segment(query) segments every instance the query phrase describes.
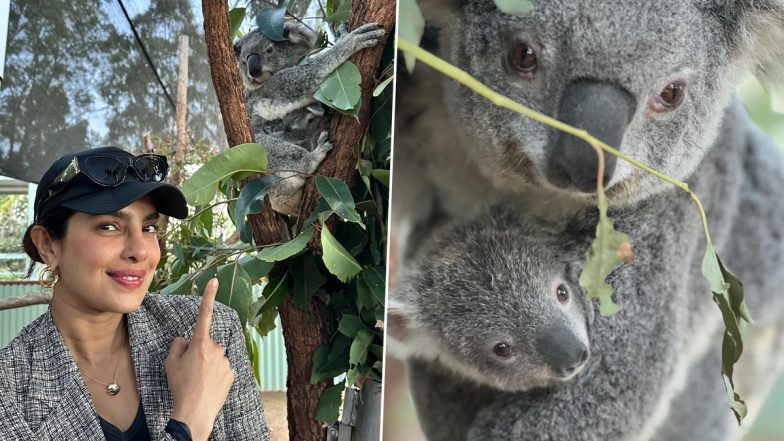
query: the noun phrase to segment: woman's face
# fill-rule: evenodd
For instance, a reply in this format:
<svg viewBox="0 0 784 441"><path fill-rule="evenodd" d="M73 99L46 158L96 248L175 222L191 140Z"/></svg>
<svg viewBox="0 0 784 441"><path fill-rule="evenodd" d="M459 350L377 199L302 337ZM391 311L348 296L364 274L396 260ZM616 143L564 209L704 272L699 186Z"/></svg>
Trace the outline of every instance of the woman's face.
<svg viewBox="0 0 784 441"><path fill-rule="evenodd" d="M94 215L78 212L69 218L65 236L61 240L52 242L53 257L57 260L57 271L60 277L53 293L63 301L78 309L93 312L107 312L130 313L139 307L148 289L160 258L160 252L157 235L159 216L150 196L145 196L117 212L103 215Z"/></svg>

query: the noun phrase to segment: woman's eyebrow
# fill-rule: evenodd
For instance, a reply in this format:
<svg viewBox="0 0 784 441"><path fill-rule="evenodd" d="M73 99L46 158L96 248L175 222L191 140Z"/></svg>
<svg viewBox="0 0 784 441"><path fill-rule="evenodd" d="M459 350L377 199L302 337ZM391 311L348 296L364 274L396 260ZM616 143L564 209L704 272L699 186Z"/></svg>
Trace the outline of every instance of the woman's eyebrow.
<svg viewBox="0 0 784 441"><path fill-rule="evenodd" d="M105 216L109 216L118 218L125 221L131 221L131 215L124 211L117 211L112 213L100 214L94 214L90 217ZM143 220L144 222L152 220L156 220L160 218L160 214L156 211L146 216Z"/></svg>

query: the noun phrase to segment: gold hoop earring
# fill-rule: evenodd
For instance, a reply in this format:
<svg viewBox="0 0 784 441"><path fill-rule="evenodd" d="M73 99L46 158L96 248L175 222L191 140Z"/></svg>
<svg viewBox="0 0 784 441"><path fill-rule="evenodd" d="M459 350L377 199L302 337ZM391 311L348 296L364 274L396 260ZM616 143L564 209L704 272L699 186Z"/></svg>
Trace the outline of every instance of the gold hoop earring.
<svg viewBox="0 0 784 441"><path fill-rule="evenodd" d="M49 289L53 288L59 280L59 275L52 270L49 266L46 266L40 273L38 281L41 287Z"/></svg>

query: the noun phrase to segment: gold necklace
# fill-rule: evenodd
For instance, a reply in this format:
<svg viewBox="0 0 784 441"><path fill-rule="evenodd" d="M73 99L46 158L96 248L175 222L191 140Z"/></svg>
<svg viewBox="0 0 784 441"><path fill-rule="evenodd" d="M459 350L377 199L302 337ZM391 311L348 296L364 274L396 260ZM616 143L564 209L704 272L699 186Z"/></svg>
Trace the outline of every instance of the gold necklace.
<svg viewBox="0 0 784 441"><path fill-rule="evenodd" d="M110 395L110 396L114 396L118 394L121 388L117 382L117 375L119 366L120 358L119 354L118 357L115 369L114 378L112 383L105 383L97 380L93 378L86 374L86 372L81 372L85 377L93 381L102 385L106 386L106 393ZM123 332L123 338L121 343L120 352L121 353L124 346L125 338L125 332Z"/></svg>

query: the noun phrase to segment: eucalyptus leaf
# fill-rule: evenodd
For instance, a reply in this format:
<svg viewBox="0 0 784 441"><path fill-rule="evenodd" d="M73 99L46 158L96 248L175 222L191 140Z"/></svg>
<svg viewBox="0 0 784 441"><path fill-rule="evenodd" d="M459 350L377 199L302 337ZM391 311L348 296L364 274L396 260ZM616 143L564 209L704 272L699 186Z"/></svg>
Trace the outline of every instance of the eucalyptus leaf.
<svg viewBox="0 0 784 441"><path fill-rule="evenodd" d="M349 362L349 353L351 342L349 338L339 333L331 344L321 346L314 354L313 361L314 361L311 378L312 383L335 377L345 372Z"/></svg>
<svg viewBox="0 0 784 441"><path fill-rule="evenodd" d="M589 299L594 298L598 299L600 304L600 314L604 316L611 315L617 312L622 308L612 301L612 287L604 281L612 269L622 261L618 251L622 245L629 243L629 237L625 234L614 229L614 220L607 215L607 201L604 193L599 193L598 201L599 211L599 221L596 228L596 236L587 255L586 262L579 278L579 283L586 291L586 295Z"/></svg>
<svg viewBox="0 0 784 441"><path fill-rule="evenodd" d="M515 15L521 15L529 13L533 8L529 0L494 0L497 7L500 11L506 14Z"/></svg>
<svg viewBox="0 0 784 441"><path fill-rule="evenodd" d="M168 285L160 290L159 295L190 294L190 285L189 274L183 274L178 280Z"/></svg>
<svg viewBox="0 0 784 441"><path fill-rule="evenodd" d="M400 0L399 5L399 16L397 21L398 29L398 38L404 39L417 46L419 46L425 27L425 20L419 7L416 0ZM408 52L404 52L403 55L407 71L411 74L414 69L416 58Z"/></svg>
<svg viewBox="0 0 784 441"><path fill-rule="evenodd" d="M347 61L342 64L326 78L314 95L314 98L330 107L341 111L345 111L356 108L360 102L361 92L361 75L356 65L349 61Z"/></svg>
<svg viewBox="0 0 784 441"><path fill-rule="evenodd" d="M205 205L211 202L217 192L219 182L239 172L250 172L261 173L267 171L267 158L266 151L256 143L249 143L230 148L215 157L196 171L193 176L184 182L181 188L189 204L194 205Z"/></svg>
<svg viewBox="0 0 784 441"><path fill-rule="evenodd" d="M286 41L287 39L284 33L284 21L287 8L285 0L281 2L277 8L267 8L260 11L256 18L256 22L259 29L269 40L276 41Z"/></svg>
<svg viewBox="0 0 784 441"><path fill-rule="evenodd" d="M240 264L251 279L252 284L257 284L263 276L267 275L275 263L263 261L254 256L247 256L247 255L240 258Z"/></svg>
<svg viewBox="0 0 784 441"><path fill-rule="evenodd" d="M324 227L321 230L321 238L323 253L323 261L328 270L344 283L358 274L363 268L349 252L338 242L330 232L328 228Z"/></svg>
<svg viewBox="0 0 784 441"><path fill-rule="evenodd" d="M278 309L272 308L259 315L255 328L261 337L265 337L268 333L275 329L276 325L275 321L278 315Z"/></svg>
<svg viewBox="0 0 784 441"><path fill-rule="evenodd" d="M264 199L271 186L281 179L280 176L270 175L248 181L242 189L238 198L234 212L235 218L235 224L240 234L242 241L246 243L252 243L252 229L245 227L246 220L246 216L258 213L262 211L264 207Z"/></svg>
<svg viewBox="0 0 784 441"><path fill-rule="evenodd" d="M385 302L385 268L381 267L371 267L364 269L357 279L357 285L358 295L368 298L374 299L377 304L383 306Z"/></svg>
<svg viewBox="0 0 784 441"><path fill-rule="evenodd" d="M262 294L265 300L259 310L259 314L263 314L279 306L289 291L288 273L285 273L283 276L272 280L265 286Z"/></svg>
<svg viewBox="0 0 784 441"><path fill-rule="evenodd" d="M389 187L389 179L390 175L389 170L383 169L374 169L371 174L374 177L386 186Z"/></svg>
<svg viewBox="0 0 784 441"><path fill-rule="evenodd" d="M237 35L237 34L246 14L246 8L242 7L235 7L229 11L230 30L230 34L232 38Z"/></svg>
<svg viewBox="0 0 784 441"><path fill-rule="evenodd" d="M354 200L347 184L340 179L321 176L316 176L315 181L316 186L320 194L329 205L333 212L342 218L347 221L354 222L364 227L361 219L355 208Z"/></svg>
<svg viewBox="0 0 784 441"><path fill-rule="evenodd" d="M247 321L252 297L251 282L247 274L238 261L220 268L216 276L219 282L219 286L216 296L216 300L234 309L238 314L243 327Z"/></svg>
<svg viewBox="0 0 784 441"><path fill-rule="evenodd" d="M305 230L295 238L288 242L281 245L264 248L258 253L257 258L267 262L272 262L281 261L295 255L305 249L308 243L313 238L314 232L312 227Z"/></svg>
<svg viewBox="0 0 784 441"><path fill-rule="evenodd" d="M302 310L307 310L311 297L315 294L318 289L326 283L326 277L320 272L316 263L312 255L308 254L303 254L292 262L290 269L294 281L293 298L294 303Z"/></svg>
<svg viewBox="0 0 784 441"><path fill-rule="evenodd" d="M368 353L374 337L374 333L367 329L360 329L356 335L351 345L349 358L350 364L354 366L362 364L367 360Z"/></svg>
<svg viewBox="0 0 784 441"><path fill-rule="evenodd" d="M391 82L394 78L394 74L379 84L374 90L372 95L374 96L372 97L378 97Z"/></svg>
<svg viewBox="0 0 784 441"><path fill-rule="evenodd" d="M722 263L712 244L708 243L702 264L702 272L709 284L715 302L718 306L722 316L725 328L722 344L722 372L730 406L739 424L748 412L745 402L735 390L733 378L734 366L738 361L743 351L743 336L747 325L751 320L746 304L742 284Z"/></svg>
<svg viewBox="0 0 784 441"><path fill-rule="evenodd" d="M334 0L334 1L327 3L332 5L334 9L331 10L331 12L326 19L328 22L334 25L338 25L343 22L348 20L349 15L352 3L352 0Z"/></svg>
<svg viewBox="0 0 784 441"><path fill-rule="evenodd" d="M366 328L365 324L364 324L359 316L350 314L344 314L341 319L338 325L338 331L346 336L350 338L354 338L359 331Z"/></svg>
<svg viewBox="0 0 784 441"><path fill-rule="evenodd" d="M342 403L342 393L345 386L341 383L325 388L322 392L320 396L316 413L316 420L330 424L336 422L339 416L339 410Z"/></svg>

